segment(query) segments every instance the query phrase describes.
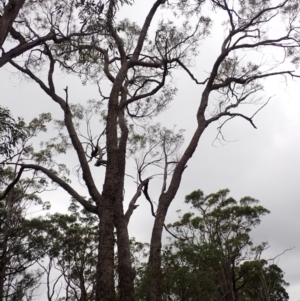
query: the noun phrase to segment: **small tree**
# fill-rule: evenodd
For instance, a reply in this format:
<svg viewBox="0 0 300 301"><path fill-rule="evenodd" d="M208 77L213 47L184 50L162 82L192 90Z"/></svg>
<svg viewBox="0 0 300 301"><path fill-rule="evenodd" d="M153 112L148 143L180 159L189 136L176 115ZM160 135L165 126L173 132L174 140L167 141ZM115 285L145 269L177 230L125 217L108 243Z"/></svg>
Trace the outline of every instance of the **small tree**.
<svg viewBox="0 0 300 301"><path fill-rule="evenodd" d="M17 126L18 134L13 137L17 137L16 143L10 146L10 153L15 155L10 155L5 162L8 166L0 165L0 227L1 231L0 248L1 255L0 260L0 299L7 300L21 300L26 297L28 300L32 300L34 291L40 283L42 272L38 270L33 271L34 267L38 260L42 259L45 253L41 246L45 243L44 238L43 221L39 219L30 219L27 215L34 211L50 208L48 202L43 202L39 195L43 191L55 189L50 180L41 173L31 170L24 176L23 172L25 168L18 170L17 166L27 160L38 163L42 162L55 170L56 166L58 171L65 171L64 166L55 164L51 159L54 145L49 146L48 150L36 151L31 144L35 137L40 133L46 131L46 124L51 121L51 114L41 114L38 118L34 118L28 125L21 119ZM63 176L63 172L59 175Z"/></svg>
<svg viewBox="0 0 300 301"><path fill-rule="evenodd" d="M63 300L86 301L95 299L96 289L96 276L97 256L98 246L97 241L98 225L96 216L84 210L80 210L77 204L73 201L69 209L70 214L59 214L49 215L45 221L46 227L46 234L45 238L47 244L44 248L47 258L44 263L39 263L46 276L48 301L56 300L58 296Z"/></svg>
<svg viewBox="0 0 300 301"><path fill-rule="evenodd" d="M38 205L42 205L42 201L36 194L38 187L42 190L36 176L31 178L25 178L21 179L4 199L0 201L0 227L1 231L0 246L0 295L3 300L22 300L26 297L27 300L32 300L33 294L40 283L42 272L38 270L34 270L34 264L44 256L44 253L40 251L40 245L44 243L41 227L41 222L38 220L26 218L27 212ZM6 188L6 186L14 177L14 171L10 168L1 169L0 184L0 189Z"/></svg>

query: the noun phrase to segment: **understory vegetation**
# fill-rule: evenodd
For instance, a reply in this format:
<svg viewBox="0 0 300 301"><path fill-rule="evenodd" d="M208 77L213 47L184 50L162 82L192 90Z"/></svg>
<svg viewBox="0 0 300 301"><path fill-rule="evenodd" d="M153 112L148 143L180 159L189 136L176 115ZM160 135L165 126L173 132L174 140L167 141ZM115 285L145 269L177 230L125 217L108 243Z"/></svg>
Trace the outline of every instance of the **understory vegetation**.
<svg viewBox="0 0 300 301"><path fill-rule="evenodd" d="M149 244L136 241L133 237L130 241L131 258L135 272L135 300L146 300L148 277L159 277L160 285L159 300L215 300L276 301L289 299L286 290L288 284L284 279L284 273L273 259L266 259L263 255L264 250L269 247L266 242L256 245L251 240L251 230L260 224L262 217L270 212L259 204L259 201L249 197L244 197L238 202L229 196L229 190L225 189L206 196L199 189L186 196L185 202L191 205L191 211L179 215L178 220L167 226L172 235L162 249L161 261L162 265L160 274L147 268L147 259L149 255ZM40 206L47 211L50 206L38 197L37 191L43 188L46 180L36 176L20 180L8 197L1 201L1 252L6 255L1 258L2 288L3 300L70 300L79 301L96 299L96 273L98 245L97 235L98 231L97 217L86 210L80 208L75 200L71 201L68 213L49 213L33 218L26 218L27 212ZM15 172L9 167L1 170L0 182L2 191L13 178ZM115 282L118 283L118 266L116 253L115 258ZM116 287L115 300L119 300L119 291Z"/></svg>

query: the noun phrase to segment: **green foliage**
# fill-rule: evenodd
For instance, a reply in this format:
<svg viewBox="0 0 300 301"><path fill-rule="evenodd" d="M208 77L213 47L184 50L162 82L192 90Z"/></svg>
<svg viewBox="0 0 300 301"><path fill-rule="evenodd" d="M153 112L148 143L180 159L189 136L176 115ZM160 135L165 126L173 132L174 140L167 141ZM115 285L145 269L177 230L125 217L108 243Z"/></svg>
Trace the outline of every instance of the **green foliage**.
<svg viewBox="0 0 300 301"><path fill-rule="evenodd" d="M44 247L47 243L45 240L45 231L47 224L42 218L29 218L30 214L50 208L49 202L43 202L40 195L43 191L55 189L50 179L40 172L36 171L28 172L23 172L22 176L8 193L4 194L8 186L16 179L19 169L19 164L28 163L37 163L51 168L53 172L62 176L68 172L63 164L57 164L54 159L58 146L48 145L37 150L31 145L39 134L47 131L47 125L52 119L50 113L44 113L35 118L27 124L21 119L19 123L20 135L16 136L17 140L12 146L11 151L14 155L6 159L6 166L1 167L0 178L0 193L1 197L0 206L0 228L1 232L0 243L1 260L0 264L0 296L9 300L32 300L35 289L39 286L43 272L42 270L32 271L36 267L36 263L40 261L44 258L46 251Z"/></svg>
<svg viewBox="0 0 300 301"><path fill-rule="evenodd" d="M0 232L1 230L0 242L1 262L0 260L1 283L4 285L0 287L1 296L7 300L32 300L34 290L39 286L42 274L39 270L33 271L33 265L39 260L44 257L45 253L41 247L45 244L43 232L44 226L43 221L37 218L28 219L27 214L40 208L42 204L42 200L36 192L42 189L43 185L38 177L33 176L32 178L25 178L21 179L7 197L0 201ZM7 166L0 175L0 191L4 189L9 182L15 177L15 171Z"/></svg>
<svg viewBox="0 0 300 301"><path fill-rule="evenodd" d="M162 272L156 275L160 280L160 300L190 300L219 301L224 300L261 301L265 300L280 301L288 301L288 295L285 288L288 284L284 281L282 270L275 264L260 258L263 251L267 246L266 242L254 247L249 234L253 228L260 224L262 216L270 212L259 204L258 200L248 197L242 198L239 202L230 197L228 188L212 194L205 196L201 190L197 190L187 195L185 202L192 205L192 211L182 215L179 220L168 226L170 231L181 239L172 239L170 244L164 248L161 258L162 266ZM147 283L147 277L153 276L147 269L147 265L143 265L138 274L136 284L137 300L143 300Z"/></svg>
<svg viewBox="0 0 300 301"><path fill-rule="evenodd" d="M82 299L94 299L96 265L99 269L99 275L112 275L107 281L110 296L114 294L113 269L113 225L118 228L119 256L120 274L125 275L123 286L121 278L119 285L124 294L132 294L132 278L128 269L130 263L128 234L123 214L122 196L127 155L135 157L137 178L137 199L143 192L149 201L148 184L153 175L162 175L163 182L159 201L152 241L159 240L168 208L179 187L181 178L188 161L195 151L201 135L210 123L227 118L219 128L220 132L226 121L235 117L243 118L255 126L252 119L260 109L249 118L237 110L241 104L252 102L252 96L264 87L258 80L279 74L297 76L293 71L277 71L280 64L288 57L295 64L299 64L299 5L297 0L284 1L277 7L272 0L212 0L155 1L142 29L129 18L121 19L116 15L121 5L130 5L135 1L127 0L96 1L92 0L45 0L41 1L26 1L10 30L12 44L18 46L10 51L2 51L4 55L16 53L9 58L12 65L36 82L61 107L65 120L55 122L60 131L58 136L42 144L37 150L27 141L46 130L46 125L51 119L50 114L42 114L28 125L22 124L23 137L18 137L17 124L5 109L0 112L1 123L0 154L8 158L8 164L25 167L24 162L36 163L29 177L22 178L1 204L3 236L3 268L13 265L15 254L22 254L22 262L26 263L47 254L49 260L47 268L41 264L49 279L53 266L59 269L66 284L66 294L75 300L77 294ZM228 196L228 189L206 196L198 190L185 198L197 213L188 212L170 227L181 239L166 247L161 258L163 270L159 270L160 242L151 249L152 270L132 255L138 275L136 285L141 297L150 277L161 280L160 299L195 300L217 300L267 298L286 298L281 270L259 259L266 245L253 246L250 236L251 230L259 224L262 216L269 212L249 196L238 202ZM184 70L192 80L203 87L203 94L198 96L197 129L183 156L179 157L178 151L183 142L183 133L148 124L150 119L165 110L176 94L173 74L176 69ZM25 219L26 203L43 205L38 194L47 189L56 188L42 175L41 170L92 212L101 216L101 228L110 229L99 235L98 221L91 213L79 212L75 203L70 207L71 215L56 214L43 221ZM202 80L198 82L191 69L199 52L200 41L209 35L213 18L202 15L211 9L229 17L224 23L225 37L218 56ZM87 106L69 104L67 88L65 101L57 94L54 85L55 66L68 73L79 74L84 84L89 81L98 85L101 101L90 101ZM93 206L67 185L67 171L65 164L56 164L56 154L66 154L71 141L80 163L78 170L82 174L93 202ZM96 186L85 155L91 160L96 157L106 168L102 195ZM153 31L150 24L161 4L179 17L172 20L164 18ZM268 36L268 32L277 16L283 16L285 25L282 34ZM11 181L3 180L3 191L17 177L18 167L13 170L3 169L3 176ZM132 253L144 252L145 246L132 241ZM276 59L270 58L261 48L277 49ZM253 293L254 278L262 289L259 295ZM97 116L96 134L92 132L91 118ZM102 277L98 277L98 292L104 290ZM245 49L254 55L244 62ZM149 291L155 294L156 284L153 279ZM23 54L23 48L29 51L20 59L14 61L17 55ZM23 287L28 286L27 274L23 274ZM97 247L97 235L104 243ZM47 81L43 82L45 69L48 71ZM109 264L102 264L104 258L110 258ZM86 122L86 133L82 134L81 129ZM134 196L130 205L136 208ZM110 212L103 219L104 209ZM97 258L97 249L104 253ZM111 86L106 90L105 79ZM68 137L62 130L66 125ZM8 249L12 251L12 256L6 255ZM35 247L37 253L27 250ZM99 119L103 127L99 132ZM58 281L52 285L53 292ZM202 4L208 5L202 11ZM45 238L49 244L42 244ZM255 63L255 55L260 57Z"/></svg>
<svg viewBox="0 0 300 301"><path fill-rule="evenodd" d="M98 246L98 217L84 210L79 211L79 207L73 199L69 208L70 214L62 214L56 213L52 215L48 215L46 222L47 223L46 236L47 245L45 247L45 252L48 258L48 267L47 269L50 276L52 266L60 272L63 277L64 294L68 295L71 300L80 300L81 296L85 296L86 300L93 300L95 297L95 288ZM57 291L56 282L52 288L53 291Z"/></svg>
<svg viewBox="0 0 300 301"><path fill-rule="evenodd" d="M20 118L16 121L11 115L9 110L4 108L0 106L0 160L2 156L5 158L0 161L0 164L2 160L3 162L14 155L14 149L19 141L24 135L23 129L24 125L24 121Z"/></svg>
<svg viewBox="0 0 300 301"><path fill-rule="evenodd" d="M285 287L289 284L283 280L284 274L282 270L275 264L270 264L265 260L260 259L260 260L247 261L243 263L240 267L238 274L239 281L238 285L243 286L241 295L242 295L241 300L262 301L266 300L275 301L285 301L289 299L289 296L285 289ZM245 279L247 280L245 283Z"/></svg>
<svg viewBox="0 0 300 301"><path fill-rule="evenodd" d="M255 199L245 196L239 202L228 196L230 191L226 189L206 196L199 189L186 196L186 203L192 204L192 211L182 215L179 220L169 225L169 229L181 239L173 240L163 250L161 258L162 267L161 271L150 271L145 261L148 255L149 246L131 239L131 259L136 272L135 287L136 300L144 300L149 277L160 277L160 300L186 300L195 301L199 300L210 301L232 300L253 301L288 301L288 295L285 288L288 284L284 280L282 271L277 265L260 258L266 244L254 246L250 238L250 231L261 222L261 217L270 212ZM9 291L16 301L26 297L29 301L38 286L43 273L48 274L49 292L56 292L59 282L50 280L54 268L60 273L61 284L64 289L57 297L64 301L63 295L69 296L70 300L79 300L84 294L89 301L95 298L95 290L98 244L98 216L81 209L74 199L69 208L70 214L55 214L42 218L27 219L23 217L24 207L17 205L10 223L15 226L10 232L9 241L12 254L8 262L10 269L15 268L15 273L7 277L14 285L14 291ZM21 185L34 185L34 181L28 182L28 179L22 179L12 192L11 197L17 198L21 191ZM28 272L28 268L37 260L43 269L35 272ZM40 203L41 199L29 194L21 200ZM8 178L13 178L12 169L4 169L4 175ZM8 214L3 202L1 208L2 220ZM13 258L13 253L21 255L16 262Z"/></svg>

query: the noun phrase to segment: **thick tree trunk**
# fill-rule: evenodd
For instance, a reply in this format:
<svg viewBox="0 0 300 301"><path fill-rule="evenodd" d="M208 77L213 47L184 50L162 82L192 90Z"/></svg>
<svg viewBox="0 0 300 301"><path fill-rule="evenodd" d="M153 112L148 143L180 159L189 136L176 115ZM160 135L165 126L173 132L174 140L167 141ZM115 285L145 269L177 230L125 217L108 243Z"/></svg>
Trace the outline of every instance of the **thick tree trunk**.
<svg viewBox="0 0 300 301"><path fill-rule="evenodd" d="M98 257L97 268L96 291L96 301L114 301L115 297L114 276L114 238L113 231L114 233L113 214L113 204L110 200L105 198L99 214L100 219L99 226L99 236Z"/></svg>
<svg viewBox="0 0 300 301"><path fill-rule="evenodd" d="M237 293L235 289L235 285L234 284L235 278L231 271L232 270L230 262L226 261L225 261L220 264L220 266L219 287L220 287L221 298L222 298L227 301L238 301L238 297Z"/></svg>
<svg viewBox="0 0 300 301"><path fill-rule="evenodd" d="M134 301L134 282L135 274L133 270L131 261L130 244L127 225L127 219L125 218L123 205L124 195L124 181L126 165L126 157L127 143L129 131L126 123L124 109L119 110L118 119L119 126L121 130L121 133L119 141L119 153L118 157L119 177L118 182L119 184L117 192L117 200L115 208L115 225L117 232L118 265L119 287L120 300L125 301ZM123 92L121 98L121 102L126 100L127 94Z"/></svg>
<svg viewBox="0 0 300 301"><path fill-rule="evenodd" d="M114 225L115 225L117 232L118 263L119 285L120 301L134 301L134 280L135 274L133 270L131 262L130 246L126 220L122 211L122 207L117 210L110 205L114 203L110 200L107 204L106 208L102 208L101 211L99 227L99 238L98 257L97 276L96 297L96 301L111 301L115 300L114 258Z"/></svg>
<svg viewBox="0 0 300 301"><path fill-rule="evenodd" d="M128 64L124 64L121 68L115 80L110 96L108 107L108 114L106 130L107 144L107 160L105 180L103 188L102 199L99 209L100 225L100 232L97 276L97 296L96 301L113 301L115 294L114 271L114 225L117 221L117 228L119 232L123 230L119 226L120 220L114 217L123 215L123 208L122 204L124 183L126 151L126 136L120 138L120 144L124 138L125 150L120 153L118 137L119 93L128 69ZM119 280L123 282L126 271ZM118 269L124 270L123 266ZM121 288L126 287L122 285ZM126 223L123 224L127 227Z"/></svg>

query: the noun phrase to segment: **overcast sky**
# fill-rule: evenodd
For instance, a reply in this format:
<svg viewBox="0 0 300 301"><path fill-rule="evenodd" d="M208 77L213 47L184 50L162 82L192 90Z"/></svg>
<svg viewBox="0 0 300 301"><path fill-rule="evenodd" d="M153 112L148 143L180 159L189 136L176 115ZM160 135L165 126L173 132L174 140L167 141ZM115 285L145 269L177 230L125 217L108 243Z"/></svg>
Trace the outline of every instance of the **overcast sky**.
<svg viewBox="0 0 300 301"><path fill-rule="evenodd" d="M222 144L213 143L217 133L217 124L211 125L205 132L200 141L197 151L189 163L184 175L180 189L168 213L167 222L175 221L177 209L189 209L183 206L184 196L197 188L208 194L226 187L230 189L232 197L238 199L244 196L250 196L260 200L261 204L272 212L263 218L262 223L252 234L254 242L269 241L270 248L265 252L265 258L272 258L286 250L294 247L294 249L281 256L276 262L285 273L285 280L291 284L288 290L291 301L300 301L300 220L299 216L300 208L300 112L299 83L288 80L287 84L281 77L265 80L265 87L262 101L272 97L268 105L255 116L256 130L244 120L238 119L229 122L224 129L225 136L230 142ZM27 121L43 112L52 112L56 118L61 118L62 114L57 106L34 84L13 75L9 66L0 70L1 104L12 110L14 116L23 116ZM195 114L202 90L183 73L175 73L174 78L178 91L175 101L169 106L169 110L158 119L168 127L184 128L187 142L191 136L196 123ZM225 35L217 25L204 45L192 71L201 78L209 69L220 49L220 39ZM147 201L143 197L137 202L140 206L133 215L130 225L130 236L134 236L140 241L149 242L153 222ZM98 98L97 87L82 86L77 78L58 74L57 87L63 97L63 87L68 86L70 102L83 102L89 98ZM127 9L123 14L140 23L147 12L147 5L153 1L138 0L135 8ZM51 202L54 210L65 210L68 206L68 195L61 191L45 195ZM126 199L129 200L135 189L133 182L129 177L126 181ZM155 202L155 190L160 190L159 181L150 182L151 195ZM74 177L73 184L80 192L84 191ZM74 158L71 154L63 160L72 164ZM165 17L165 12L158 13L158 18ZM100 189L102 175L98 175ZM245 110L253 111L253 105ZM100 169L93 169L98 174ZM66 201L64 206L62 199Z"/></svg>

